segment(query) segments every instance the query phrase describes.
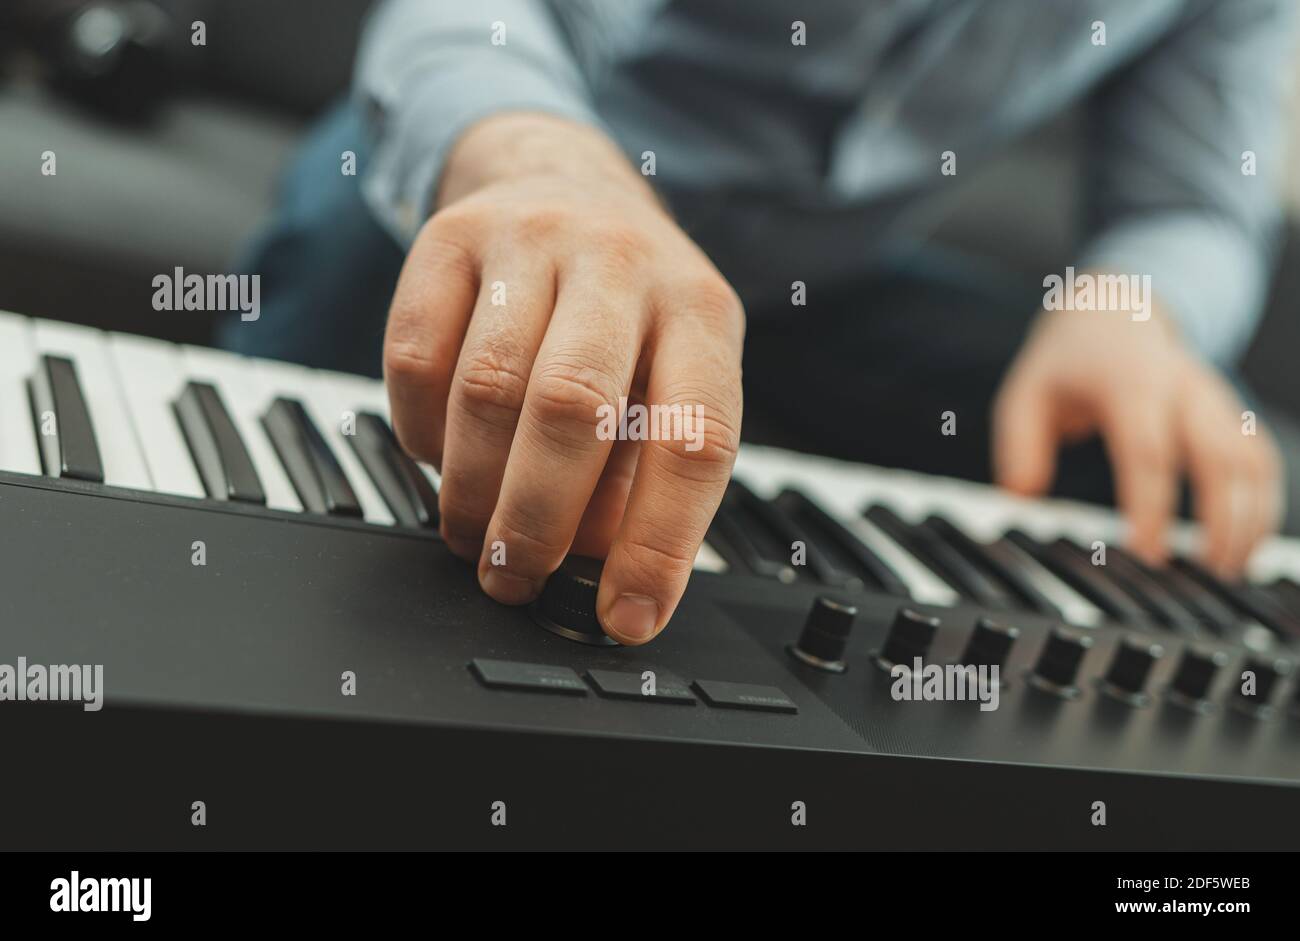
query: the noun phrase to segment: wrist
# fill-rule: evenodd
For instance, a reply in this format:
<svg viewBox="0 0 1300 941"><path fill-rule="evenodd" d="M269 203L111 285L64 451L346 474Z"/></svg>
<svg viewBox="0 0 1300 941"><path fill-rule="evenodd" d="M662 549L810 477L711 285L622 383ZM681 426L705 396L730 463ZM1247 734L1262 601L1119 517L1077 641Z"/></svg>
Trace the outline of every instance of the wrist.
<svg viewBox="0 0 1300 941"><path fill-rule="evenodd" d="M468 127L451 149L437 194L436 205L441 208L493 183L530 178L567 179L588 184L595 180L622 184L653 199L653 192L644 178L633 169L619 150L603 133L589 126L547 114L526 112L508 112L490 116Z"/></svg>

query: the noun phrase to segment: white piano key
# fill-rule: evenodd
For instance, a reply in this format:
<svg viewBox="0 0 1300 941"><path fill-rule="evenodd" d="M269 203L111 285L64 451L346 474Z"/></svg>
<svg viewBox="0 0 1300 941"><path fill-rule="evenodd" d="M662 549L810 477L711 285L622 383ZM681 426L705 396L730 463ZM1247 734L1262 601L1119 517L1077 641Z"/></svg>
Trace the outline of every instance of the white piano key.
<svg viewBox="0 0 1300 941"><path fill-rule="evenodd" d="M38 353L66 356L74 362L103 464L105 484L143 490L153 490L152 480L126 404L126 400L109 356L106 334L99 330L60 322L38 320L34 322L34 339Z"/></svg>
<svg viewBox="0 0 1300 941"><path fill-rule="evenodd" d="M356 387L341 380L338 374L321 372L297 365L269 360L255 360L254 371L267 404L278 396L298 398L330 447L355 493L366 521L378 525L395 525L395 519L355 453L344 432L344 423L349 415L355 420L356 411L369 407L368 402L358 401L354 394Z"/></svg>
<svg viewBox="0 0 1300 941"><path fill-rule="evenodd" d="M698 570L719 573L727 571L728 566L725 560L705 541L701 545L694 562L693 569Z"/></svg>
<svg viewBox="0 0 1300 941"><path fill-rule="evenodd" d="M160 492L181 496L202 497L206 494L173 408L173 404L187 382L180 349L174 345L157 339L115 333L108 335L109 351L124 391L133 424L155 487Z"/></svg>
<svg viewBox="0 0 1300 941"><path fill-rule="evenodd" d="M261 395L252 360L231 353L203 347L185 346L181 348L182 363L188 379L209 382L220 392L251 458L267 497L267 505L273 509L301 512L303 507L259 420L269 402Z"/></svg>
<svg viewBox="0 0 1300 941"><path fill-rule="evenodd" d="M40 475L42 471L26 383L35 366L36 356L30 320L0 311L0 470Z"/></svg>

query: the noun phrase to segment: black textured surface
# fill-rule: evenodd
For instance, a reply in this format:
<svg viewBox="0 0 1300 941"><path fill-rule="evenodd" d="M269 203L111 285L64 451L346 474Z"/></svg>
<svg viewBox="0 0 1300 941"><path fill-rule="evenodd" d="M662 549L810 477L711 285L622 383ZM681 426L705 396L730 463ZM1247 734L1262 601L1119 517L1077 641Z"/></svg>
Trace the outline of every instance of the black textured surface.
<svg viewBox="0 0 1300 941"><path fill-rule="evenodd" d="M763 581L696 575L670 630L646 648L591 648L545 632L523 610L501 607L478 592L473 573L429 535L194 501L140 498L92 485L0 476L0 663L104 663L107 704L100 714L46 704L0 704L0 731L41 775L10 780L9 803L25 810L8 843L130 847L133 833L151 845L190 846L195 837L162 806L214 793L226 805L216 845L488 845L494 836L441 797L491 803L493 794L513 794L521 827L501 842L516 845L786 845L791 802L813 796L842 829L821 831L826 845L935 846L1300 846L1300 718L1281 708L1266 720L1226 706L1246 653L1218 645L1229 661L1210 692L1219 708L1202 715L1164 697L1183 644L1161 637L1166 653L1151 671L1152 704L1137 709L1095 689L1125 631L1097 629L1073 701L1047 695L1024 681L1053 625L1045 619L1019 618L997 711L981 712L977 703L895 702L892 677L874 662L898 603L862 593L843 676L815 670L787 656L817 591ZM593 669L779 687L799 708L793 716L697 706L681 709L594 695L575 697L486 688L467 667L475 657L567 667L583 678ZM962 655L978 610L920 608L941 618L926 662L947 663ZM56 798L98 752L116 755L84 804L72 809ZM393 795L414 793L422 782L429 799L402 832ZM1113 820L1104 836L1085 823L1092 799L1108 800ZM701 803L682 810L684 824L655 827L692 793ZM334 822L307 826L308 807L334 806ZM192 541L206 542L207 566L191 565ZM892 801L916 813L871 816ZM340 695L346 671L356 674L356 696ZM1294 696L1289 677L1273 701ZM955 812L976 799L982 813Z"/></svg>

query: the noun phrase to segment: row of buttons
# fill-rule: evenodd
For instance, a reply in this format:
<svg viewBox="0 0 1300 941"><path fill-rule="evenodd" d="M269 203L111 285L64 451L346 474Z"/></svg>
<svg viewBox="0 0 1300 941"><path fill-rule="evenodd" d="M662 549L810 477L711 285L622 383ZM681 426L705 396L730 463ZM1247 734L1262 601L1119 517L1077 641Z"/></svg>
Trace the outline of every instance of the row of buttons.
<svg viewBox="0 0 1300 941"><path fill-rule="evenodd" d="M641 673L606 670L588 670L585 676L597 693L607 698L629 699L687 705L695 705L697 693L712 707L784 713L798 713L797 705L778 688L770 686L699 679L690 685L670 675L656 673L653 686L648 686ZM481 658L475 658L469 668L483 684L491 688L522 690L581 696L588 695L588 686L578 674L569 667Z"/></svg>

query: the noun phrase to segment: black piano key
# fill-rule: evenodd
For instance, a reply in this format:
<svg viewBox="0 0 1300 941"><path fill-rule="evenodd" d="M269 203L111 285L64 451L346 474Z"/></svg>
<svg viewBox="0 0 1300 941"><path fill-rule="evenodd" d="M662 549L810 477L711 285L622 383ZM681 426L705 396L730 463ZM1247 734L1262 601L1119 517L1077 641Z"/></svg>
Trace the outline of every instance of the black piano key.
<svg viewBox="0 0 1300 941"><path fill-rule="evenodd" d="M302 403L295 399L280 397L275 399L262 418L262 423L286 472L305 510L309 512L359 518L363 515L359 502L339 463L321 434L309 417Z"/></svg>
<svg viewBox="0 0 1300 941"><path fill-rule="evenodd" d="M865 517L908 551L965 598L986 606L1005 610L1019 607L1012 598L1000 587L936 534L923 526L914 526L901 518L890 508L881 504L873 504L863 511Z"/></svg>
<svg viewBox="0 0 1300 941"><path fill-rule="evenodd" d="M1199 635L1199 623L1189 610L1179 603L1167 589L1148 575L1137 559L1113 546L1107 546L1106 551L1106 564L1093 567L1093 571L1101 577L1108 577L1119 588L1127 593L1157 623L1171 630L1190 636ZM1086 563L1091 564L1089 550L1067 539L1057 539Z"/></svg>
<svg viewBox="0 0 1300 941"><path fill-rule="evenodd" d="M251 458L216 388L208 383L189 381L172 405L195 465L208 495L215 499L265 505L266 496Z"/></svg>
<svg viewBox="0 0 1300 941"><path fill-rule="evenodd" d="M808 531L812 533L820 546L829 547L867 583L899 598L910 598L911 594L906 585L894 570L865 544L859 537L803 493L787 486L773 502L789 516L795 519Z"/></svg>
<svg viewBox="0 0 1300 941"><path fill-rule="evenodd" d="M28 390L35 432L44 472L48 476L69 478L104 483L103 465L86 402L72 360L63 357L46 354L39 358L36 369L28 381Z"/></svg>
<svg viewBox="0 0 1300 941"><path fill-rule="evenodd" d="M1135 623L1145 620L1144 612L1131 598L1097 574L1088 560L1079 558L1075 553L1057 544L1045 544L1021 530L1011 529L1005 535L1008 540L1028 554L1110 618L1123 623Z"/></svg>
<svg viewBox="0 0 1300 941"><path fill-rule="evenodd" d="M438 525L438 498L435 488L418 466L401 448L385 418L373 413L361 412L356 415L355 433L347 437L352 448L399 525L412 528L432 528Z"/></svg>
<svg viewBox="0 0 1300 941"><path fill-rule="evenodd" d="M722 553L730 565L739 560L741 568L761 576L777 579L784 582L794 582L798 576L790 562L774 558L771 547L761 548L755 537L753 522L744 518L742 513L731 500L724 498L716 513L710 530L715 548L725 545L728 549Z"/></svg>
<svg viewBox="0 0 1300 941"><path fill-rule="evenodd" d="M1060 619L1062 614L1058 607L1040 592L1023 570L1019 561L1004 545L996 544L985 545L976 541L946 518L933 513L922 524L964 556L975 566L981 568L995 578L1023 605L1036 612L1055 619Z"/></svg>
<svg viewBox="0 0 1300 941"><path fill-rule="evenodd" d="M1278 578L1268 585L1267 589L1271 592L1281 606L1293 615L1300 615L1300 583L1284 576Z"/></svg>
<svg viewBox="0 0 1300 941"><path fill-rule="evenodd" d="M762 500L739 479L732 479L728 489L728 498L766 529L784 554L794 564L795 543L803 543L803 561L809 575L821 584L831 587L853 590L863 588L861 579L837 567L818 543L810 537L809 533L775 503Z"/></svg>
<svg viewBox="0 0 1300 941"><path fill-rule="evenodd" d="M1229 582L1221 580L1195 560L1185 557L1175 557L1171 564L1198 582L1243 615L1258 622L1279 636L1288 639L1300 639L1300 620L1291 614L1264 590L1245 582Z"/></svg>
<svg viewBox="0 0 1300 941"><path fill-rule="evenodd" d="M1156 567L1150 566L1121 547L1109 546L1107 556L1116 556L1139 568L1151 578L1161 585L1206 629L1216 636L1224 638L1234 638L1240 630L1240 618L1235 612L1197 582L1180 570L1168 565Z"/></svg>

